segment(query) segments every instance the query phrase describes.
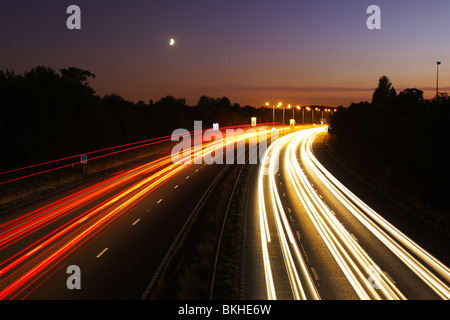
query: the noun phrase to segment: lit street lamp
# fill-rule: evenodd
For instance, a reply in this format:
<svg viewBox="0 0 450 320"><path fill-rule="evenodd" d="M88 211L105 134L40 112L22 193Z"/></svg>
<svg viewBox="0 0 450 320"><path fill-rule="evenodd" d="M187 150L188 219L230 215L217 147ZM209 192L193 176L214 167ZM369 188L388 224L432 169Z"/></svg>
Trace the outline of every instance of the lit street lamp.
<svg viewBox="0 0 450 320"><path fill-rule="evenodd" d="M274 112L275 108L275 105L273 105L273 128L274 126L274 122L275 110ZM269 106L269 102L266 102L266 106L268 107Z"/></svg>
<svg viewBox="0 0 450 320"><path fill-rule="evenodd" d="M307 111L313 110L309 107L306 107ZM313 122L313 111L311 112L312 116L312 124Z"/></svg>
<svg viewBox="0 0 450 320"><path fill-rule="evenodd" d="M279 102L277 106L277 108L281 107L282 106L282 102ZM284 107L283 109L283 130L284 128Z"/></svg>

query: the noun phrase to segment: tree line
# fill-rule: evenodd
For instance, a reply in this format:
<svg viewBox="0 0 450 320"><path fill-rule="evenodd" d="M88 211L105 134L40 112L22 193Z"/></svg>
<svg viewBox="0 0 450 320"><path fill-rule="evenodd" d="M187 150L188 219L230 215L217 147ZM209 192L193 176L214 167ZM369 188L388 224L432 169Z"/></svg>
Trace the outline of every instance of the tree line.
<svg viewBox="0 0 450 320"><path fill-rule="evenodd" d="M357 174L371 183L374 187L395 198L410 210L431 223L440 230L450 234L449 223L450 187L448 183L450 176L450 164L448 158L450 147L448 139L448 124L450 113L450 100L447 93L440 93L432 100L424 100L423 91L416 88L408 88L398 93L387 76L382 76L373 94L371 102L364 101L353 103L347 108L341 108L331 118L329 132L331 136L330 142L335 154Z"/></svg>
<svg viewBox="0 0 450 320"><path fill-rule="evenodd" d="M131 102L116 94L98 96L89 83L96 76L89 71L72 67L56 71L50 67L39 66L21 75L8 70L0 71L0 141L1 151L0 172L7 170L128 143L169 135L177 128L193 129L194 120L202 120L205 126L211 127L214 122L219 122L221 127L230 125L249 124L253 116L258 117L258 122L272 122L272 111L233 103L227 97L217 98L201 96L195 106L186 105L186 99L167 96L155 102L151 100L147 101Z"/></svg>

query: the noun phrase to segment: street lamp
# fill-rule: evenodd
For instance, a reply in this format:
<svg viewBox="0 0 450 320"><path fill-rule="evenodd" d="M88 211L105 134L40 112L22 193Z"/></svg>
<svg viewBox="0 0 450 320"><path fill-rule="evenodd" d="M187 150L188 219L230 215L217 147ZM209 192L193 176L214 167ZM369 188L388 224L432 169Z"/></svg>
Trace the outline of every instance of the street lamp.
<svg viewBox="0 0 450 320"><path fill-rule="evenodd" d="M292 107L293 115L292 119L295 121L295 116L294 111L295 113L295 109L296 108ZM288 109L292 108L291 107L290 103L288 106ZM289 123L292 124L292 122ZM298 109L298 106L297 107Z"/></svg>
<svg viewBox="0 0 450 320"><path fill-rule="evenodd" d="M306 110L309 111L312 109L310 107L306 107ZM312 118L313 120L313 115Z"/></svg>
<svg viewBox="0 0 450 320"><path fill-rule="evenodd" d="M305 122L304 115L306 106L305 105L302 109L302 123L304 126Z"/></svg>
<svg viewBox="0 0 450 320"><path fill-rule="evenodd" d="M277 104L277 108L283 107L282 106L282 102L280 102ZM284 109L283 108L283 110L284 110Z"/></svg>
<svg viewBox="0 0 450 320"><path fill-rule="evenodd" d="M274 126L274 119L275 113L274 108L275 110L275 106L273 103L273 128ZM266 106L268 107L270 103L268 102L266 102Z"/></svg>
<svg viewBox="0 0 450 320"><path fill-rule="evenodd" d="M439 65L442 63L439 61L436 62L437 66L437 75L436 90L436 102L438 99L438 81L439 69Z"/></svg>
<svg viewBox="0 0 450 320"><path fill-rule="evenodd" d="M284 131L285 127L284 129L285 125L285 109L283 106L283 134L284 136ZM288 106L289 110L290 108L290 103Z"/></svg>

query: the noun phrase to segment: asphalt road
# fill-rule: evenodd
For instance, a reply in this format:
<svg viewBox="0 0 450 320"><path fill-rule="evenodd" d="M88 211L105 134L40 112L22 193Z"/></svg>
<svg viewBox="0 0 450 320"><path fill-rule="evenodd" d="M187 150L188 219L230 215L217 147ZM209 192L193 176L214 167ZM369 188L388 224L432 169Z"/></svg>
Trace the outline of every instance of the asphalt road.
<svg viewBox="0 0 450 320"><path fill-rule="evenodd" d="M418 230L424 230L417 222L410 219L390 202L361 185L328 158L322 145L323 134L315 140L314 148L306 144L313 131L307 134L298 133L285 138L281 138L266 159L267 174L253 175L252 184L258 186L260 193L254 190L249 194L247 229L247 244L255 253L247 256L246 270L255 270L249 278L246 271L245 299L316 299L339 300L370 299L439 299L449 297L448 269L445 265L448 251L438 236L431 237L432 233L425 231L417 236ZM334 185L312 160L315 156L307 153L310 149L340 178ZM366 203L360 203L343 193L346 187L338 187L339 181L352 188ZM416 230L416 237L409 237L411 230ZM275 160L279 154L279 171ZM441 268L438 259L445 264ZM261 281L265 282L265 287L261 287ZM373 214L370 207L377 211Z"/></svg>
<svg viewBox="0 0 450 320"><path fill-rule="evenodd" d="M248 189L245 219L245 260L242 265L244 279L241 297L248 300L261 299L317 299L340 300L368 299L439 299L448 294L448 243L381 196L366 187L343 170L323 150L322 135L311 141L314 130L305 130L279 139L270 148L260 166L254 165ZM159 158L154 161L114 173L56 193L1 214L0 219L0 299L90 300L140 299L186 220L212 182L222 171L224 164L175 165L167 158ZM66 271L69 266L78 266L80 271L80 289L68 289L67 281L72 275ZM349 198L340 182L348 187L363 201L363 205ZM338 180L334 183L324 172L327 168ZM392 224L401 230L402 235L391 229ZM391 224L381 221L375 214L379 214ZM443 262L443 267L436 266L437 259ZM377 213L363 209L366 205ZM318 170L323 163L327 167ZM316 155L320 162L314 163ZM426 284L424 278L432 279Z"/></svg>
<svg viewBox="0 0 450 320"><path fill-rule="evenodd" d="M170 155L157 157L153 160L58 192L0 214L0 299L77 300L115 300L136 300L144 297L151 282L177 236L204 194L224 168L225 164L211 162L221 149L224 160L229 143L243 142L248 150L248 142L262 132L249 130L234 136L236 140L220 139L203 143L204 159L192 149L187 155L201 160L199 164L174 163ZM72 267L79 269L79 276L75 278ZM234 155L241 155L239 148ZM79 284L80 288L68 288Z"/></svg>
<svg viewBox="0 0 450 320"><path fill-rule="evenodd" d="M93 232L88 234L73 251L69 250L67 255L61 255L61 259L53 261L51 265L40 271L39 277L33 277L24 284L18 292L14 290L14 299L140 299L150 281L182 226L193 209L214 178L222 169L222 165L190 165L144 196L131 207L124 210ZM61 230L77 222L71 222L91 211L103 200L109 199L123 191L129 186L142 180L142 176L138 176L126 185L105 194L99 199L76 208L63 217L55 220L48 225L7 246L1 253L2 261L25 248L36 247L43 239L56 230ZM92 226L87 224L84 228L76 228L76 231L64 234L56 245L34 259L20 265L15 272L14 279L28 271L39 261L47 257L67 243L71 242ZM81 289L68 290L66 282L70 274L66 272L69 265L79 266L81 273ZM45 199L33 204L33 207L43 207L53 201L59 195L54 195L49 199ZM32 211L26 207L22 207L17 213L9 212L10 217ZM12 280L8 280L1 283L2 290ZM88 189L87 184L76 189ZM66 190L66 194L76 190ZM3 263L3 267L8 265Z"/></svg>
<svg viewBox="0 0 450 320"><path fill-rule="evenodd" d="M193 210L214 180L224 170L225 164L205 163L211 159L205 158L197 164L174 163L169 155L147 163L115 173L51 195L1 214L0 227L0 299L7 299L134 299L141 299L169 249ZM211 143L205 142L203 146L205 154L216 155L218 150L232 142L218 139ZM81 272L76 280L68 270L68 266L76 266ZM236 139L244 141L258 133L252 132L238 135ZM69 289L67 283L69 278L71 285L80 283L80 289Z"/></svg>

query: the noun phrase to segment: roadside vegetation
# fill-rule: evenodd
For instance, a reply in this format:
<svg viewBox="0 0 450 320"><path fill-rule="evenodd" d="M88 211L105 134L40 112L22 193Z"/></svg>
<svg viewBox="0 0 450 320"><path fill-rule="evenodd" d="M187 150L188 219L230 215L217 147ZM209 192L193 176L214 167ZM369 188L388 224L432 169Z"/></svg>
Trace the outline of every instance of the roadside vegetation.
<svg viewBox="0 0 450 320"><path fill-rule="evenodd" d="M220 251L214 280L213 299L239 299L239 276L244 204L248 179L252 166L246 165L243 170L236 185L234 193L232 192L241 167L232 165L223 175L205 199L184 234L174 253L168 261L150 294L150 299L173 299L204 300L210 298L212 279L216 250ZM220 248L217 246L224 217L231 194L232 196Z"/></svg>
<svg viewBox="0 0 450 320"><path fill-rule="evenodd" d="M1 150L0 173L7 171L102 149L164 136L170 137L173 130L180 128L193 130L194 120L202 120L205 129L210 128L215 121L222 127L229 125L250 124L251 117L256 116L259 123L272 121L272 110L243 106L232 102L226 97L216 98L201 96L195 106L186 105L186 99L167 96L155 102L151 99L144 101L131 102L116 94L98 96L89 83L96 76L89 71L71 67L57 71L49 67L39 66L21 75L9 70L0 71L0 146ZM143 148L110 157L88 162L87 166L77 165L19 181L0 185L0 206L13 205L17 202L24 201L69 184L126 164L161 152L168 144ZM8 174L0 175L0 182L19 177L18 171ZM34 169L20 172L20 176L37 172ZM53 168L46 165L43 170Z"/></svg>

